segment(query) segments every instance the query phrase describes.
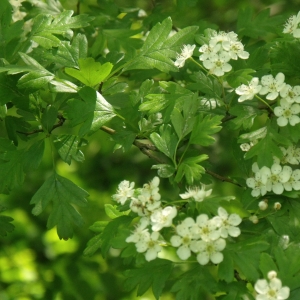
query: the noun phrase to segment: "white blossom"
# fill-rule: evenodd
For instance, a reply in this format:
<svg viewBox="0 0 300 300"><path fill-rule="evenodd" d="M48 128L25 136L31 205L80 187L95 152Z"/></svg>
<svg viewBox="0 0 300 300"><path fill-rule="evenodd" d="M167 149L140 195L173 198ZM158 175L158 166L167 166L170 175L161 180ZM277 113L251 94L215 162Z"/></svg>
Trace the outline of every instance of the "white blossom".
<svg viewBox="0 0 300 300"><path fill-rule="evenodd" d="M292 103L297 102L295 103L300 103L300 86L295 86L293 87L287 84L286 84L284 88L280 91L280 96L285 99L288 103Z"/></svg>
<svg viewBox="0 0 300 300"><path fill-rule="evenodd" d="M294 170L293 170L291 175L288 181L283 184L285 190L288 191L292 191L293 189L298 191L299 189L300 191L300 169L296 169Z"/></svg>
<svg viewBox="0 0 300 300"><path fill-rule="evenodd" d="M162 248L159 243L160 243L159 238L159 233L157 232L151 232L153 233L149 234L143 239L139 241L136 244L135 243L137 252L142 253L146 252L145 253L145 257L147 261L149 261L153 260L157 257L158 251L159 253L162 249Z"/></svg>
<svg viewBox="0 0 300 300"><path fill-rule="evenodd" d="M234 213L229 215L227 211L224 208L220 207L218 209L218 216L214 218L220 223L220 233L222 238L227 238L229 234L229 236L235 237L239 236L241 232L240 228L237 227L242 221L241 217L238 215Z"/></svg>
<svg viewBox="0 0 300 300"><path fill-rule="evenodd" d="M224 75L224 73L231 71L232 67L229 63L230 57L228 53L224 51L221 52L217 54L215 53L211 55L210 59L208 59L204 61L203 62L204 67L210 71L210 73L211 73L219 77Z"/></svg>
<svg viewBox="0 0 300 300"><path fill-rule="evenodd" d="M289 287L282 287L282 283L280 279L277 278L277 275L275 271L272 271L268 273L268 277L269 281L265 279L261 279L257 280L254 286L255 290L257 293L255 300L283 300L288 299L289 295L290 295L290 291Z"/></svg>
<svg viewBox="0 0 300 300"><path fill-rule="evenodd" d="M281 204L280 202L275 202L274 205L274 209L276 210L280 210L282 205Z"/></svg>
<svg viewBox="0 0 300 300"><path fill-rule="evenodd" d="M220 252L225 249L226 244L225 240L221 238L218 239L213 241L204 241L202 240L198 241L194 241L192 244L192 251L198 253L197 256L197 260L201 265L205 265L210 261L215 264L220 264L223 260L223 254Z"/></svg>
<svg viewBox="0 0 300 300"><path fill-rule="evenodd" d="M128 237L126 238L126 242L129 243L131 242L136 243L140 241L141 240L147 239L149 234L147 227L149 224L149 219L145 217L144 217L140 219L139 223L136 227L132 234Z"/></svg>
<svg viewBox="0 0 300 300"><path fill-rule="evenodd" d="M191 243L193 239L193 235L190 230L190 227L194 225L196 223L195 222L192 218L188 217L180 224L176 226L176 231L178 235L175 235L171 237L170 241L173 247L178 247L178 248L176 252L179 258L183 260L184 260L188 259L191 255L191 248L190 250Z"/></svg>
<svg viewBox="0 0 300 300"><path fill-rule="evenodd" d="M201 239L205 241L210 241L218 239L220 237L221 233L218 227L219 227L219 223L217 219L209 219L209 217L205 214L200 214L197 218L195 224L191 226L190 231L192 232L194 240L195 239Z"/></svg>
<svg viewBox="0 0 300 300"><path fill-rule="evenodd" d="M205 191L205 187L202 183L201 188L197 186L195 187L191 187L187 188L187 192L180 194L180 197L183 199L187 199L192 198L197 202L201 202L207 197L211 195L212 191L212 189Z"/></svg>
<svg viewBox="0 0 300 300"><path fill-rule="evenodd" d="M181 53L177 55L177 58L175 62L174 63L175 66L179 68L183 67L185 63L185 61L193 55L193 52L196 46L197 45L191 45L187 44L189 45L184 45L182 49L181 48Z"/></svg>
<svg viewBox="0 0 300 300"><path fill-rule="evenodd" d="M240 95L238 102L242 102L246 100L252 100L255 95L259 93L262 87L263 86L259 85L259 80L257 77L253 77L249 84L249 85L242 84L242 85L235 89L236 94Z"/></svg>
<svg viewBox="0 0 300 300"><path fill-rule="evenodd" d="M300 12L296 15L294 15L289 18L286 23L284 27L283 33L286 33L291 34L296 38L300 38L300 30L298 27L300 26L298 26L300 22Z"/></svg>
<svg viewBox="0 0 300 300"><path fill-rule="evenodd" d="M164 227L170 227L172 224L173 218L177 215L177 211L176 207L168 206L163 209L158 209L153 212L150 219L151 219L152 230L154 231L158 231L162 229Z"/></svg>
<svg viewBox="0 0 300 300"><path fill-rule="evenodd" d="M274 109L274 113L278 118L277 117L277 122L278 126L283 127L287 125L288 123L292 126L296 126L295 125L300 122L300 119L298 115L300 112L300 105L298 104L293 104L286 101L285 99L281 99L280 102L280 106L275 107Z"/></svg>
<svg viewBox="0 0 300 300"><path fill-rule="evenodd" d="M223 46L224 50L228 51L228 53L231 59L236 60L238 59L238 57L242 59L248 59L249 57L249 53L246 51L244 51L244 47L242 43L238 41L234 41L234 42L223 43L225 44Z"/></svg>
<svg viewBox="0 0 300 300"><path fill-rule="evenodd" d="M116 192L117 193L112 196L113 200L114 200L122 204L123 205L126 201L127 199L132 197L134 193L134 187L135 183L133 182L130 183L129 181L125 180L120 183Z"/></svg>
<svg viewBox="0 0 300 300"><path fill-rule="evenodd" d="M284 74L280 72L280 73L277 74L275 78L271 75L266 75L262 77L261 81L262 87L259 93L259 94L264 95L266 95L267 93L266 99L271 100L275 100L278 96L280 91L285 87L285 83L284 82L285 78Z"/></svg>

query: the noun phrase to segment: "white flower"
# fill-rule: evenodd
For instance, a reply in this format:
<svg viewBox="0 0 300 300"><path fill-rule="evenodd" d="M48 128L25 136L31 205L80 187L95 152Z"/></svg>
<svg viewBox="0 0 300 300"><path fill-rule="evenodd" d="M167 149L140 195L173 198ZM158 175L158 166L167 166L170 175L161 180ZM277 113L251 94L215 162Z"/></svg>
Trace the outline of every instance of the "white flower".
<svg viewBox="0 0 300 300"><path fill-rule="evenodd" d="M237 88L235 89L236 94L240 95L238 102L242 102L246 100L252 100L255 95L259 93L262 87L263 86L259 85L259 80L257 77L253 77L248 86L243 84Z"/></svg>
<svg viewBox="0 0 300 300"><path fill-rule="evenodd" d="M212 47L206 44L205 44L199 48L199 52L204 53L199 56L200 61L203 61L208 60L214 55L221 49L221 45L217 45Z"/></svg>
<svg viewBox="0 0 300 300"><path fill-rule="evenodd" d="M145 217L144 217L142 218L141 218L139 223L133 232L130 236L126 238L126 242L129 243L131 242L136 243L140 241L141 240L148 239L149 232L148 231L147 227L149 224L149 219Z"/></svg>
<svg viewBox="0 0 300 300"><path fill-rule="evenodd" d="M300 12L296 15L291 16L287 21L284 27L283 33L288 33L293 35L293 37L298 38L300 37L300 30L298 27L298 26L300 22Z"/></svg>
<svg viewBox="0 0 300 300"><path fill-rule="evenodd" d="M261 81L262 87L259 93L262 95L263 95L267 94L266 99L271 100L273 100L277 98L278 96L280 91L285 87L285 82L284 84L285 77L283 73L278 73L275 78L271 75L266 75L262 77Z"/></svg>
<svg viewBox="0 0 300 300"><path fill-rule="evenodd" d="M157 256L158 252L160 252L162 248L159 244L160 243L158 239L159 237L159 233L157 232L152 232L152 233L148 235L143 239L137 242L136 244L136 248L137 252L141 253L146 252L145 255L146 260L149 261L154 260Z"/></svg>
<svg viewBox="0 0 300 300"><path fill-rule="evenodd" d="M220 223L220 229L221 237L223 238L227 238L229 234L230 236L235 237L239 236L241 232L240 228L236 227L237 226L242 222L242 220L239 215L238 215L234 213L229 215L227 211L224 208L220 207L218 209L218 215L220 216L215 217Z"/></svg>
<svg viewBox="0 0 300 300"><path fill-rule="evenodd" d="M189 45L184 45L182 49L181 48L181 53L177 55L177 58L175 62L174 63L175 66L179 68L183 67L185 63L185 61L193 55L193 52L196 46L197 45L191 45L187 44Z"/></svg>
<svg viewBox="0 0 300 300"><path fill-rule="evenodd" d="M264 183L270 182L272 191L276 194L282 194L284 190L284 186L283 184L287 182L289 180L292 173L292 169L288 166L286 166L282 167L282 166L276 163L274 164L273 164L269 170L265 172L262 179Z"/></svg>
<svg viewBox="0 0 300 300"><path fill-rule="evenodd" d="M271 191L271 184L265 180L266 174L269 174L270 172L267 167L263 167L260 171L258 168L257 163L253 163L252 169L255 173L254 177L246 179L246 183L248 187L252 188L252 190L251 194L253 197L257 197L260 195L264 196L268 191Z"/></svg>
<svg viewBox="0 0 300 300"><path fill-rule="evenodd" d="M176 226L176 231L178 235L176 235L172 236L170 240L171 244L175 247L179 247L176 252L179 258L183 260L184 260L188 259L191 255L191 251L190 246L193 239L193 236L190 230L190 227L194 225L195 223L193 219L189 217L188 217L180 224Z"/></svg>
<svg viewBox="0 0 300 300"><path fill-rule="evenodd" d="M183 194L179 194L182 199L187 199L192 198L196 201L198 202L202 202L205 198L211 195L212 191L212 189L205 191L205 187L202 183L201 188L197 186L195 187L191 187L187 188L187 192Z"/></svg>
<svg viewBox="0 0 300 300"><path fill-rule="evenodd" d="M283 127L287 125L288 123L292 126L294 126L298 123L300 122L300 119L298 115L300 112L300 105L298 104L292 104L288 102L284 99L281 99L280 104L280 106L275 107L274 112L274 113L278 118L277 117L277 122L278 126Z"/></svg>
<svg viewBox="0 0 300 300"><path fill-rule="evenodd" d="M214 241L195 241L193 242L191 247L193 252L199 253L197 255L197 260L201 265L205 265L210 261L211 261L215 264L220 264L223 260L223 254L220 252L225 248L226 244L225 240L221 238L218 239Z"/></svg>
<svg viewBox="0 0 300 300"><path fill-rule="evenodd" d="M219 238L221 233L218 227L219 227L219 221L218 223L216 219L209 219L209 217L205 214L200 214L197 218L195 224L191 226L190 230L193 235L193 239L201 239L205 241L209 241L216 240Z"/></svg>
<svg viewBox="0 0 300 300"><path fill-rule="evenodd" d="M117 193L112 196L113 200L114 200L122 204L123 205L126 201L127 199L132 197L134 193L134 188L133 190L135 183L133 182L130 183L130 182L126 180L125 180L120 183L116 192Z"/></svg>
<svg viewBox="0 0 300 300"><path fill-rule="evenodd" d="M164 227L170 227L172 224L173 218L177 215L177 211L176 207L168 206L163 209L158 209L153 212L151 216L151 220L152 228L153 231L158 231L162 229Z"/></svg>
<svg viewBox="0 0 300 300"><path fill-rule="evenodd" d="M286 84L286 85L280 92L280 96L285 99L288 103L292 103L297 102L295 103L300 103L300 86L296 86L292 87L290 85Z"/></svg>
<svg viewBox="0 0 300 300"><path fill-rule="evenodd" d="M292 191L292 189L296 190L300 190L300 170L298 169L294 170L293 170L289 180L283 184L285 190L288 191Z"/></svg>
<svg viewBox="0 0 300 300"><path fill-rule="evenodd" d="M238 57L242 59L248 59L249 57L249 53L245 51L244 52L244 47L242 43L238 41L234 41L236 42L223 43L225 44L223 46L224 50L228 51L229 54L231 59L236 60L238 59Z"/></svg>
<svg viewBox="0 0 300 300"><path fill-rule="evenodd" d="M232 67L228 62L230 59L230 57L228 53L224 51L221 52L217 54L212 54L210 58L204 61L203 62L204 67L207 69L209 69L210 73L211 73L219 77L219 76L223 76L225 72L227 72L231 71Z"/></svg>
<svg viewBox="0 0 300 300"><path fill-rule="evenodd" d="M255 299L258 300L283 300L288 299L289 295L290 295L290 291L289 287L282 287L282 283L281 280L276 277L277 274L274 270L271 274L269 271L269 282L265 279L258 279L254 286L255 290L258 294L257 294Z"/></svg>
<svg viewBox="0 0 300 300"><path fill-rule="evenodd" d="M284 164L288 163L294 165L296 165L300 163L300 148L294 147L296 146L292 145L287 148L287 149L283 147L280 147L281 150L284 155L282 159L281 158L281 163Z"/></svg>

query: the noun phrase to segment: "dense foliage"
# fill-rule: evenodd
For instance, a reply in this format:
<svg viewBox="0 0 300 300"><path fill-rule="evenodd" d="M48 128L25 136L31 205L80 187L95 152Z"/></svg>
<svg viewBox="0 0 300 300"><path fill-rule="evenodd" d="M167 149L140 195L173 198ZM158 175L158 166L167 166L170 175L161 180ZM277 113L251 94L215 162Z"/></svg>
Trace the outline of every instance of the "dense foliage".
<svg viewBox="0 0 300 300"><path fill-rule="evenodd" d="M66 3L53 0L43 1L1 0L0 5L0 194L29 193L33 216L11 213L15 220L0 206L0 231L3 241L13 235L18 215L25 225L32 218L50 230L55 228L58 238L44 238L45 244L61 238L56 250L50 248L35 250L39 265L29 267L23 281L32 283L26 291L21 278L8 271L15 263L14 250L26 248L15 239L13 248L6 241L0 260L2 299L117 299L144 295L151 287L154 299L245 299L298 299L300 295L300 252L299 248L300 198L300 147L300 91L299 62L300 13L271 15L269 9L262 10L257 14L250 8L240 8L234 28L218 28L229 20L200 20L193 22L202 10L193 10L198 1L180 1L176 4L153 1L141 8L138 4L126 7L114 1ZM118 157L118 162L102 168L99 182L80 179L97 165L94 155L99 149L99 140L108 157ZM38 227L33 228L27 239L39 243ZM74 235L76 241L70 247L79 248L78 252L64 248ZM53 261L53 269L42 266L45 260ZM61 262L56 255L67 252ZM179 15L190 12L190 20ZM105 272L111 262L113 272ZM29 207L29 203L21 203L19 207ZM30 250L26 257L34 256ZM99 196L100 185L104 192ZM104 213L94 214L101 209Z"/></svg>

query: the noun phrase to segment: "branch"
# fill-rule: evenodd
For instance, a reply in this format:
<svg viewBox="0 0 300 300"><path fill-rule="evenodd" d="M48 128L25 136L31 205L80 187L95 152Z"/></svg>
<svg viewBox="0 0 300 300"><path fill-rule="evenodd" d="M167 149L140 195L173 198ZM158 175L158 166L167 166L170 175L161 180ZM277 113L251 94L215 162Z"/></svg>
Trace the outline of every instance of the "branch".
<svg viewBox="0 0 300 300"><path fill-rule="evenodd" d="M146 140L135 139L133 143L142 153L148 156L148 157L161 164L166 164L170 163L170 162L169 158L160 152L158 150L149 140L145 139ZM205 169L205 172L210 175L222 181L223 182L227 182L235 185L240 187L244 187L243 186L236 182L230 179L217 174L209 170ZM100 129L107 133L111 135L115 134L116 132L115 130L105 126L102 126Z"/></svg>
<svg viewBox="0 0 300 300"><path fill-rule="evenodd" d="M57 124L53 125L53 126L49 132L50 135L52 131L57 128L62 126L64 123L66 119L61 115L59 115L56 117L60 120L59 121ZM44 132L44 130L42 129L38 129L34 130L30 132L26 132L16 131L17 133L22 134L27 136L42 132Z"/></svg>

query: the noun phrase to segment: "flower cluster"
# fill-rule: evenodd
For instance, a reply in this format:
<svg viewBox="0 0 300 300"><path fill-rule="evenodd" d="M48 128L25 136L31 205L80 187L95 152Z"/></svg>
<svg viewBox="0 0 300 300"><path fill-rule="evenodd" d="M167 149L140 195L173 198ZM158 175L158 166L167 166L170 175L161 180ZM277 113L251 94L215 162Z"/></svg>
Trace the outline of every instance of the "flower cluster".
<svg viewBox="0 0 300 300"><path fill-rule="evenodd" d="M296 15L294 15L289 18L286 23L284 27L283 33L289 34L293 35L294 38L300 38L300 30L299 26L300 20L300 12Z"/></svg>
<svg viewBox="0 0 300 300"><path fill-rule="evenodd" d="M254 287L257 294L255 299L258 300L283 300L288 299L288 298L290 294L290 288L286 286L282 287L282 283L280 279L277 278L277 273L274 271L270 271L267 276L268 276L268 280L264 279L260 279L255 283Z"/></svg>
<svg viewBox="0 0 300 300"><path fill-rule="evenodd" d="M162 244L165 242L161 239L159 231L163 228L172 226L173 219L177 214L177 208L172 206L161 207L161 196L159 192L159 185L160 181L158 177L154 177L153 180L143 186L143 188L134 189L135 184L125 180L120 183L117 190L117 193L112 196L112 199L123 205L128 201L130 201L129 205L131 210L142 218L141 219L133 232L126 240L127 243L131 242L135 243L137 252L145 253L145 258L149 261L155 259L162 248ZM148 230L151 225L151 231Z"/></svg>
<svg viewBox="0 0 300 300"><path fill-rule="evenodd" d="M182 49L180 54L177 54L177 58L175 62L174 63L175 66L179 68L183 67L185 63L185 61L193 55L193 52L196 46L197 45L191 45L187 44L189 45L184 45Z"/></svg>
<svg viewBox="0 0 300 300"><path fill-rule="evenodd" d="M290 166L283 166L278 163L279 159L275 157L274 164L269 168L265 166L261 168L258 167L257 163L252 164L252 170L254 173L254 177L248 178L245 183L252 189L251 195L254 197L263 196L268 192L272 192L276 194L281 194L285 191L300 190L300 169L293 170Z"/></svg>
<svg viewBox="0 0 300 300"><path fill-rule="evenodd" d="M210 261L216 264L222 262L223 258L221 251L225 248L226 244L225 238L229 236L236 237L240 234L240 230L237 226L241 223L242 219L236 214L229 215L225 209L219 206L218 212L218 216L216 216L211 219L205 214L200 214L196 219L196 221L190 217L183 220L180 224L176 226L176 233L178 234L172 236L170 241L172 246L177 247L177 254L180 259L185 260L189 258L193 251L197 256L197 260L201 265L205 265Z"/></svg>
<svg viewBox="0 0 300 300"><path fill-rule="evenodd" d="M289 124L293 126L300 122L300 119L298 115L300 112L300 86L296 86L292 87L284 82L285 78L284 74L280 72L275 77L275 78L271 75L266 75L261 78L261 82L257 77L252 78L252 79L248 85L243 84L234 90L241 97L237 98L240 103L246 100L252 100L256 94L266 95L266 99L271 101L276 99L280 96L279 106L274 108L274 113L277 118L277 124L281 127L285 126Z"/></svg>
<svg viewBox="0 0 300 300"><path fill-rule="evenodd" d="M205 265L210 261L216 264L223 260L223 254L220 252L225 248L226 244L225 240L228 236L235 237L239 236L241 232L237 226L243 221L238 214L230 214L222 207L218 207L218 215L210 219L207 214L200 214L195 220L190 217L185 218L178 226L173 225L173 220L177 215L177 210L175 206L170 206L162 207L161 196L159 193L159 178L154 176L153 180L146 184L141 188L134 189L134 183L124 180L118 186L117 193L112 196L114 200L123 205L128 202L131 211L137 214L140 218L133 232L126 238L126 242L135 244L137 252L144 253L146 260L150 261L156 258L162 247L167 245L161 231L163 228L172 226L176 229L176 234L172 236L170 242L172 246L178 248L177 253L180 259L185 260L189 258L193 251L197 256L197 260L201 265ZM211 194L212 190L205 190L205 186L201 184L201 187L192 187L188 188L186 193L180 194L181 199L192 199L197 202L202 202L205 198Z"/></svg>
<svg viewBox="0 0 300 300"><path fill-rule="evenodd" d="M233 32L225 33L227 32L220 32L212 31L212 35L208 43L201 46L199 50L202 53L199 58L203 63L203 66L211 72L209 73L219 76L223 76L227 72L231 71L232 67L229 63L230 60L237 60L238 58L245 59L249 58L249 52L244 51L244 47L242 43L237 39L237 34Z"/></svg>

